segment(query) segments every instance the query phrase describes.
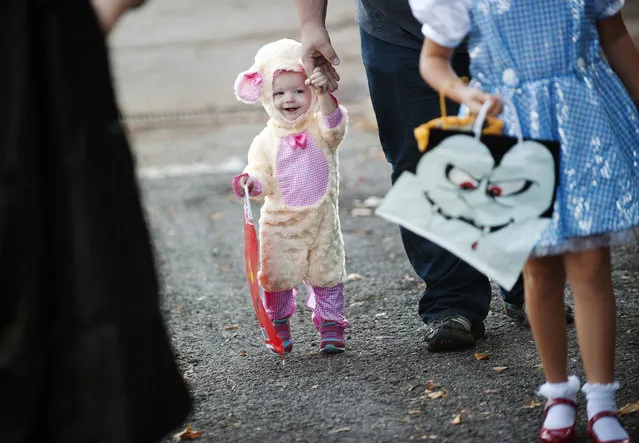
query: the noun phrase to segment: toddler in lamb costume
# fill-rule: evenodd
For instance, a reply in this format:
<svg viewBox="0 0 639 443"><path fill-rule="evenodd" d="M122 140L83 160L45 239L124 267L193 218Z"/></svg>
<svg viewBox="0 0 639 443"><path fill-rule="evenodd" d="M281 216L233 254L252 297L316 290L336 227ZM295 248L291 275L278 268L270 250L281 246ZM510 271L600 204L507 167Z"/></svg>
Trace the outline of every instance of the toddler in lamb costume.
<svg viewBox="0 0 639 443"><path fill-rule="evenodd" d="M321 336L320 350L326 353L344 352L345 346L344 329L348 324L344 312L345 257L338 213L339 178L337 148L346 134L347 112L326 89L326 78L320 69L316 69L308 80L301 62L301 44L295 40L283 39L264 45L257 53L252 67L239 75L235 83L235 93L239 100L248 103L261 102L270 118L265 128L254 138L248 153L248 164L242 174L233 179L233 190L238 197L243 197L245 185L250 197L264 197L260 218L260 269L258 277L264 292L264 304L277 332L282 338L287 353L294 347L290 332L289 319L294 312L297 288L303 281L308 291L307 305L313 311L313 321Z"/></svg>

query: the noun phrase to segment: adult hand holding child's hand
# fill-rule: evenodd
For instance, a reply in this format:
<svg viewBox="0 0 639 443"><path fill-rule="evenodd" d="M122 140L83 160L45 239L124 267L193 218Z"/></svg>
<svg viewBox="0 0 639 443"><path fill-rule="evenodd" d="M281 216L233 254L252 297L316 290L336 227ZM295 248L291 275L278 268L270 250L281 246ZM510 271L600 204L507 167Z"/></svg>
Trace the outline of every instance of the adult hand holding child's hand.
<svg viewBox="0 0 639 443"><path fill-rule="evenodd" d="M306 84L314 90L318 94L323 94L328 92L328 84L329 82L327 76L321 67L315 67L309 79L306 80Z"/></svg>

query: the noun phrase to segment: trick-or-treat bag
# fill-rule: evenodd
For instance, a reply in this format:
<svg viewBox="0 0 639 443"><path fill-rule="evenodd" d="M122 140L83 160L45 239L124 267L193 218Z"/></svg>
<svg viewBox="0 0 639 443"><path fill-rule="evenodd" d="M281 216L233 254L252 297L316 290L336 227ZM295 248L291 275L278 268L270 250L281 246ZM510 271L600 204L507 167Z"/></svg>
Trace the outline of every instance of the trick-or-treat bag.
<svg viewBox="0 0 639 443"><path fill-rule="evenodd" d="M281 338L276 332L264 307L261 296L261 289L258 283L257 276L259 261L259 254L258 241L250 204L248 188L245 186L244 211L244 227L245 245L244 249L246 273L253 305L258 321L264 336L264 341L268 348L272 348L284 358L284 346Z"/></svg>
<svg viewBox="0 0 639 443"><path fill-rule="evenodd" d="M436 243L468 263L507 289L511 289L517 280L536 242L551 220L558 180L559 143L551 141L524 139L518 121L515 126L518 137L501 135L503 122L485 117L491 103L487 103L475 118L444 117L425 124L414 130L422 154L414 173L406 171L400 176L377 209L376 214Z"/></svg>

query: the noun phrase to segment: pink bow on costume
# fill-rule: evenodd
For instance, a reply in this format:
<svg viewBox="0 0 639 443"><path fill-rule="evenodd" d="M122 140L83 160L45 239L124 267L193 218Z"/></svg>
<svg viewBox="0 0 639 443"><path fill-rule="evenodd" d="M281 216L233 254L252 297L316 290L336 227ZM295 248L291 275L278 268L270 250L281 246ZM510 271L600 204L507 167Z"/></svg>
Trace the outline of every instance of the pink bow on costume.
<svg viewBox="0 0 639 443"><path fill-rule="evenodd" d="M303 133L300 133L288 136L288 142L292 149L295 150L300 147L302 150L306 148L307 136L306 132L301 132Z"/></svg>

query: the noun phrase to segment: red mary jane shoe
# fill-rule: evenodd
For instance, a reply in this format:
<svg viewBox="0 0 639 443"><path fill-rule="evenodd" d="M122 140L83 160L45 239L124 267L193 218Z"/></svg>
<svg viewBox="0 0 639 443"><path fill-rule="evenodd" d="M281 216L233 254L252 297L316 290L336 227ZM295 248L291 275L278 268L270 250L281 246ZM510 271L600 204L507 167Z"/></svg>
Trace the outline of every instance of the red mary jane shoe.
<svg viewBox="0 0 639 443"><path fill-rule="evenodd" d="M573 423L573 425L569 427L558 429L548 429L542 426L539 436L541 442L546 443L570 443L574 442L575 436L575 427L576 423ZM544 418L546 417L551 407L561 404L572 406L576 410L578 405L572 400L564 398L556 398L548 401L545 407L545 414Z"/></svg>
<svg viewBox="0 0 639 443"><path fill-rule="evenodd" d="M601 418L606 417L612 417L618 420L620 419L616 412L612 411L602 411L591 418L588 423L588 434L591 439L596 443L631 443L630 438L625 439L611 440L603 441L598 438L593 430L593 426L595 422Z"/></svg>

